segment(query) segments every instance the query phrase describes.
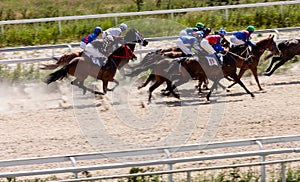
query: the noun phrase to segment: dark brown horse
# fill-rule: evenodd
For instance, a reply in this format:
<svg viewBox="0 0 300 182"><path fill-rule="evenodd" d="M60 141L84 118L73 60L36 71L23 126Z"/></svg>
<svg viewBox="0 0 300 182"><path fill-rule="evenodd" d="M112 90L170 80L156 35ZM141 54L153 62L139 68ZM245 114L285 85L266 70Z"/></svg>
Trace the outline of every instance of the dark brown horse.
<svg viewBox="0 0 300 182"><path fill-rule="evenodd" d="M139 43L146 47L148 43L138 32L134 30L131 39L124 39L127 43L121 46L114 51L108 58L106 65L106 69L102 69L97 65L93 63L89 57L83 55L75 58L71 60L68 64L64 66L60 69L49 75L43 81L48 84L57 80L65 78L69 74L76 77L76 79L70 83L83 89L83 93L86 93L87 90L93 93L100 94L100 92L94 91L84 86L84 81L89 75L97 79L102 80L103 84L103 92L104 94L108 91L114 90L112 89L108 89L108 81L114 81L118 86L118 82L114 78L116 71L128 63L130 59L134 58L135 56L133 53L135 47L135 43Z"/></svg>
<svg viewBox="0 0 300 182"><path fill-rule="evenodd" d="M267 50L271 51L274 54L279 54L279 51L274 40L274 35L269 35L268 37L263 39L258 42L253 46L251 51L249 51L249 49L247 45L243 45L240 47L234 47L229 50L235 57L237 61L237 67L240 68L239 74L238 75L240 79L245 72L245 71L249 69L251 70L255 78L257 84L259 88L259 90L263 90L259 82L257 70L257 68L261 55ZM230 88L237 83L233 83L227 88Z"/></svg>
<svg viewBox="0 0 300 182"><path fill-rule="evenodd" d="M208 101L212 92L217 86L220 80L225 77L230 77L238 83L244 88L247 93L254 97L254 96L245 86L238 77L236 73L236 67L234 58L231 55L227 54L223 57L224 63L222 67L218 65L210 65L206 57L199 54L197 58L197 56L189 58L182 58L179 62L180 64L177 63L178 59L164 58L158 61L155 61L155 64L149 65L143 68L146 69L151 68L153 70L147 79L139 88L145 87L150 81L154 80L154 84L149 87L149 93L148 102L151 103L152 92L163 83L166 82L167 84L167 89L171 93L177 98L180 98L179 94L175 92L176 87L187 82L191 78L195 77L200 78L207 77L214 82L209 92L206 97ZM182 69L178 68L182 67Z"/></svg>
<svg viewBox="0 0 300 182"><path fill-rule="evenodd" d="M274 72L276 70L285 63L290 60L297 55L300 55L300 39L291 39L283 41L282 40L279 44L278 42L278 48L280 51L280 55L272 58L271 62L269 66L266 70L264 74L264 75L269 76L271 76ZM273 56L275 54L271 53L264 58L267 59ZM273 66L275 62L278 62L274 67Z"/></svg>

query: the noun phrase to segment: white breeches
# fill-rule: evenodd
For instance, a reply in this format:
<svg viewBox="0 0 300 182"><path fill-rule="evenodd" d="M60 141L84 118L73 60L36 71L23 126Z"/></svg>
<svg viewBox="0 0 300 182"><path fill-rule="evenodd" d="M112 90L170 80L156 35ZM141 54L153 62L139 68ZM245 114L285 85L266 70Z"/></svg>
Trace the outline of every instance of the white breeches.
<svg viewBox="0 0 300 182"><path fill-rule="evenodd" d="M98 49L94 48L92 44L87 44L85 50L85 54L86 52L88 56L98 57L102 57L105 56L101 53L100 52Z"/></svg>
<svg viewBox="0 0 300 182"><path fill-rule="evenodd" d="M180 38L178 38L175 42L178 47L187 55L189 54L193 55L194 54L191 50L191 49L188 48L187 45L186 46Z"/></svg>
<svg viewBox="0 0 300 182"><path fill-rule="evenodd" d="M86 47L86 43L82 41L80 42L80 46L84 51Z"/></svg>
<svg viewBox="0 0 300 182"><path fill-rule="evenodd" d="M203 49L207 52L209 53L207 54L214 54L216 52L213 48L209 43L207 39L203 39L200 44Z"/></svg>
<svg viewBox="0 0 300 182"><path fill-rule="evenodd" d="M229 39L232 44L234 45L238 45L245 44L245 42L241 40L236 38L236 37L232 35L231 37L230 35L230 39Z"/></svg>
<svg viewBox="0 0 300 182"><path fill-rule="evenodd" d="M185 30L181 30L183 31L180 31L179 35L180 37L184 36L188 36L186 31Z"/></svg>

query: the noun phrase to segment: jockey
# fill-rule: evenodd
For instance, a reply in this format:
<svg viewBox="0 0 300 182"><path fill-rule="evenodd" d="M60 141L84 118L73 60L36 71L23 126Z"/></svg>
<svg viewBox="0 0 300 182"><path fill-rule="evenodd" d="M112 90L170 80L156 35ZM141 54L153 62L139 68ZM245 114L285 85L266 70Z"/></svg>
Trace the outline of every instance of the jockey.
<svg viewBox="0 0 300 182"><path fill-rule="evenodd" d="M102 32L102 28L100 27L95 27L94 32L88 35L81 39L80 46L84 51L85 49L87 44L98 38L98 37Z"/></svg>
<svg viewBox="0 0 300 182"><path fill-rule="evenodd" d="M179 35L180 37L183 36L194 36L193 34L196 32L201 33L202 37L205 37L205 33L204 33L206 30L206 28L204 24L199 22L197 23L196 23L195 27L189 28L187 28L181 31Z"/></svg>
<svg viewBox="0 0 300 182"><path fill-rule="evenodd" d="M253 46L255 45L248 39L250 39L250 35L254 32L254 27L252 26L248 26L246 30L239 31L234 33L230 38L230 41L234 46L239 45L246 44L252 47Z"/></svg>
<svg viewBox="0 0 300 182"><path fill-rule="evenodd" d="M190 56L194 55L195 54L192 50L192 48L199 51L200 50L199 43L199 39L202 39L202 32L198 31L192 34L192 36L189 35L185 36L181 36L175 41L176 45L180 48L185 55ZM188 46L185 45L188 44Z"/></svg>
<svg viewBox="0 0 300 182"><path fill-rule="evenodd" d="M222 39L225 37L226 33L226 31L225 30L221 28L218 32L218 34L216 35L209 35L203 39L202 40L200 44L203 49L210 54L214 54L217 58L219 60L220 64L222 64L221 55L217 53L227 51L229 50L223 48L221 44Z"/></svg>
<svg viewBox="0 0 300 182"><path fill-rule="evenodd" d="M123 23L121 24L120 24L119 28L110 28L104 31L102 35L102 38L107 41L112 42L117 38L121 37L122 32L123 32L127 30L127 25Z"/></svg>

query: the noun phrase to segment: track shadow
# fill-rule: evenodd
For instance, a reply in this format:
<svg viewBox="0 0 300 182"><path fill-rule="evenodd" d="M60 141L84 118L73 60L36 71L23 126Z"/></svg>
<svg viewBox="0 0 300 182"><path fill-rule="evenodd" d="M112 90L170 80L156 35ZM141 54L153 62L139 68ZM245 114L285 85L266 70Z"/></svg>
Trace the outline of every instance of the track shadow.
<svg viewBox="0 0 300 182"><path fill-rule="evenodd" d="M271 85L279 86L282 85L287 85L300 84L300 81L293 81L289 82L282 82L276 83L266 84L270 86Z"/></svg>

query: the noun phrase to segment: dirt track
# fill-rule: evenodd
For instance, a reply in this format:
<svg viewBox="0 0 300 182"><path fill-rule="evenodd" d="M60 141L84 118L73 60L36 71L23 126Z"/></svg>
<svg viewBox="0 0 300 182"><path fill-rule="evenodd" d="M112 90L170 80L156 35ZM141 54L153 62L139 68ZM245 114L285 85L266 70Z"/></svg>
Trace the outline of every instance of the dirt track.
<svg viewBox="0 0 300 182"><path fill-rule="evenodd" d="M213 94L211 102L207 102L204 95L198 95L194 88L195 82L192 81L180 87L181 101L171 97L161 97L158 90L154 93L153 104L146 105L147 97L147 88L139 90L135 89L142 80L123 81L115 91L104 96L94 97L91 93L83 96L81 92L71 87L68 80L48 86L41 82L16 84L12 86L4 83L1 84L0 120L1 135L0 144L0 160L44 156L49 156L102 151L123 150L140 147L166 146L218 141L223 141L261 137L298 135L300 130L300 105L299 101L300 95L300 64L294 64L292 69L284 73L276 74L269 77L259 76L264 90L259 92L253 77L246 77L242 79L247 87L255 94L255 99L246 94L243 89L238 86L233 87L231 92L218 92ZM282 147L300 147L300 142L289 144L276 145ZM231 151L230 148L219 152ZM102 84L98 81L96 87ZM225 85L230 84L224 80Z"/></svg>
<svg viewBox="0 0 300 182"><path fill-rule="evenodd" d="M259 92L252 77L243 78L244 82L255 95L254 99L245 93L239 86L235 86L229 93L223 92L214 94L211 103L207 103L204 96L198 96L194 89L194 82L190 82L180 87L182 97L181 102L172 97L164 98L160 95L158 89L154 94L153 103L149 105L145 104L147 99L147 88L140 90L135 89L138 81L131 86L121 84L114 92L102 97L94 98L92 94L82 96L80 91L74 90L73 97L71 87L67 81L48 86L43 83L26 84L10 86L1 84L1 105L0 110L1 130L0 153L1 159L7 159L76 153L119 149L115 146L105 147L100 143L101 148L93 144L102 140L98 138L106 135L97 135L95 141L89 139L90 127L84 128L85 120L94 121L93 115L99 116L98 120L103 124L103 128L107 133L109 138L113 138L110 143L124 141L119 143L121 147L130 148L137 146L147 147L165 145L163 141L167 139L176 144L201 142L205 140L218 141L259 137L294 135L299 134L300 128L299 117L300 107L299 78L300 80L299 68L295 65L294 69L288 73L274 75L270 77L260 77L264 90ZM207 124L216 124L213 133L214 137L206 138L202 134L208 130ZM216 123L209 123L210 114L219 115ZM174 135L174 131L180 132L185 136L178 142L178 136ZM178 128L183 123L186 129ZM177 119L183 118L184 122ZM86 114L85 118L81 114Z"/></svg>

